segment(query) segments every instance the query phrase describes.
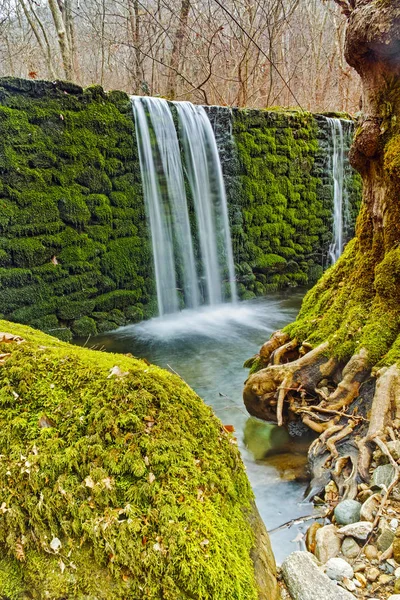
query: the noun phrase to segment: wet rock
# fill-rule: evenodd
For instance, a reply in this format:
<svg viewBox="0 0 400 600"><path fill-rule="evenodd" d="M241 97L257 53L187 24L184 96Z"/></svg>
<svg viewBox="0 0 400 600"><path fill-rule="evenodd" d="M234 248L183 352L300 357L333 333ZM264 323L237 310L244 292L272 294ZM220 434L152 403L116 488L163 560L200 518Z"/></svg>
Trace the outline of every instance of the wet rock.
<svg viewBox="0 0 400 600"><path fill-rule="evenodd" d="M367 580L365 576L361 573L357 572L355 575L356 580L359 582L362 588L366 587L367 583Z"/></svg>
<svg viewBox="0 0 400 600"><path fill-rule="evenodd" d="M378 510L381 503L382 498L381 494L377 493L369 497L363 504L360 512L361 520L373 522Z"/></svg>
<svg viewBox="0 0 400 600"><path fill-rule="evenodd" d="M265 422L251 416L247 421L244 430L244 442L246 446L252 453L256 460L261 460L267 456L271 451L283 451L289 441L289 436L287 432L283 427L279 427L272 423Z"/></svg>
<svg viewBox="0 0 400 600"><path fill-rule="evenodd" d="M396 531L394 540L393 541L393 556L394 560L398 563L400 563L400 529L399 527Z"/></svg>
<svg viewBox="0 0 400 600"><path fill-rule="evenodd" d="M308 551L314 554L315 553L316 545L316 535L317 531L323 527L320 523L315 522L308 528L305 541L306 547Z"/></svg>
<svg viewBox="0 0 400 600"><path fill-rule="evenodd" d="M350 578L345 578L338 584L340 585L346 589L351 592L356 592L357 587L359 585L357 581L357 586L356 584L353 580L348 579Z"/></svg>
<svg viewBox="0 0 400 600"><path fill-rule="evenodd" d="M380 572L378 568L374 567L372 567L366 571L366 577L368 581L373 582L377 580L380 575Z"/></svg>
<svg viewBox="0 0 400 600"><path fill-rule="evenodd" d="M350 537L346 537L343 541L342 543L341 550L342 554L347 558L351 559L357 557L360 551L360 548L354 538Z"/></svg>
<svg viewBox="0 0 400 600"><path fill-rule="evenodd" d="M374 546L370 544L365 547L364 552L365 555L368 560L373 560L377 558L378 554L377 548Z"/></svg>
<svg viewBox="0 0 400 600"><path fill-rule="evenodd" d="M336 527L333 525L328 525L321 528L316 531L316 543L315 554L318 560L322 563L326 563L331 558L335 557L340 551L341 545L341 541L337 533Z"/></svg>
<svg viewBox="0 0 400 600"><path fill-rule="evenodd" d="M341 558L332 558L326 563L325 567L325 573L329 578L337 581L341 581L346 578L352 579L354 575L353 569L348 562Z"/></svg>
<svg viewBox="0 0 400 600"><path fill-rule="evenodd" d="M360 519L361 504L354 500L344 500L338 504L335 508L334 513L336 520L339 525L346 525L358 522Z"/></svg>
<svg viewBox="0 0 400 600"><path fill-rule="evenodd" d="M373 527L373 523L366 521L359 521L359 522L352 524L347 525L339 529L338 533L345 536L350 536L360 540L366 540L368 536L372 531Z"/></svg>
<svg viewBox="0 0 400 600"><path fill-rule="evenodd" d="M385 585L393 581L393 576L391 575L385 574L381 574L378 579L378 580L381 585Z"/></svg>
<svg viewBox="0 0 400 600"><path fill-rule="evenodd" d="M395 535L393 531L387 528L382 531L377 540L377 547L381 552L385 552L393 542Z"/></svg>
<svg viewBox="0 0 400 600"><path fill-rule="evenodd" d="M396 440L394 441L390 441L386 444L388 449L392 455L395 461L399 460L400 456L400 440Z"/></svg>
<svg viewBox="0 0 400 600"><path fill-rule="evenodd" d="M384 464L386 465L381 465L376 468L373 473L371 480L371 487L375 486L382 488L388 488L393 481L396 474L396 472L393 466L389 464Z"/></svg>
<svg viewBox="0 0 400 600"><path fill-rule="evenodd" d="M354 600L354 596L346 590L341 588L324 573L318 566L313 555L307 552L294 552L286 558L282 566L282 572L285 583L293 600Z"/></svg>

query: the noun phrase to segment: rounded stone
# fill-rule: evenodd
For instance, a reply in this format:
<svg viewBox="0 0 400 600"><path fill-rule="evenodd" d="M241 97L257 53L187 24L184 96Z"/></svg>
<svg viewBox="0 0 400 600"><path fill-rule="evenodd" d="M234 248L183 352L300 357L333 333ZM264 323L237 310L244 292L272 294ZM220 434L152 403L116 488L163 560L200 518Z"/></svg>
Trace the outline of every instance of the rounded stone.
<svg viewBox="0 0 400 600"><path fill-rule="evenodd" d="M342 525L346 525L355 523L360 520L361 506L362 506L358 501L348 499L341 502L336 506L334 511L334 515L338 524Z"/></svg>
<svg viewBox="0 0 400 600"><path fill-rule="evenodd" d="M396 578L394 585L394 592L397 593L395 594L400 593L400 578Z"/></svg>
<svg viewBox="0 0 400 600"><path fill-rule="evenodd" d="M342 554L347 558L351 559L357 557L360 551L360 548L356 541L351 537L347 537L343 540L342 544L341 549Z"/></svg>
<svg viewBox="0 0 400 600"><path fill-rule="evenodd" d="M391 484L396 474L395 470L393 466L389 464L384 464L386 465L381 465L376 468L373 473L371 480L371 487L375 486L382 488L388 488Z"/></svg>
<svg viewBox="0 0 400 600"><path fill-rule="evenodd" d="M364 553L367 559L369 560L373 560L377 558L378 556L378 552L376 547L370 544L369 544L365 547L364 552Z"/></svg>
<svg viewBox="0 0 400 600"><path fill-rule="evenodd" d="M329 578L337 581L341 581L346 578L351 579L353 578L354 574L353 568L344 559L340 558L332 558L328 560L325 566L325 570L326 574Z"/></svg>
<svg viewBox="0 0 400 600"><path fill-rule="evenodd" d="M365 500L365 501L362 505L360 514L362 520L369 521L373 522L381 503L382 499L381 494L376 493L378 494L374 494Z"/></svg>
<svg viewBox="0 0 400 600"><path fill-rule="evenodd" d="M378 568L374 567L371 567L366 573L366 577L368 581L373 582L377 580L380 575L380 572Z"/></svg>
<svg viewBox="0 0 400 600"><path fill-rule="evenodd" d="M385 529L380 535L377 540L377 544L378 550L384 552L390 547L393 542L395 536L393 532L389 529Z"/></svg>

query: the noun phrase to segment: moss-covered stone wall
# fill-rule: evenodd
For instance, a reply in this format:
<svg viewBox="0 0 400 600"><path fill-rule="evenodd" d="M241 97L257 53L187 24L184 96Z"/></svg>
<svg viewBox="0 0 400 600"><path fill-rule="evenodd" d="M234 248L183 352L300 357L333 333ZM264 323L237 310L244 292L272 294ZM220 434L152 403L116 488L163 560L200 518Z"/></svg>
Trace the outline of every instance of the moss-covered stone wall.
<svg viewBox="0 0 400 600"><path fill-rule="evenodd" d="M155 288L131 106L127 95L121 92L105 93L98 85L85 90L72 84L2 78L0 82L0 314L10 320L32 325L68 341L73 336L87 336L156 314ZM279 111L252 111L209 108L209 115L217 135L227 187L232 236L240 296L246 299L288 285L306 284L315 280L323 270L331 237L332 187L326 165L326 152L322 144L323 126L311 114ZM358 207L359 187L351 181L352 205Z"/></svg>
<svg viewBox="0 0 400 600"><path fill-rule="evenodd" d="M231 228L240 297L247 298L262 295L286 286L308 285L315 282L329 263L328 250L332 239L333 219L332 139L329 124L324 116L296 111L272 110L246 110L211 107L208 112L219 143L230 208ZM352 236L361 196L361 180L345 158L345 190L348 207L345 237L347 242ZM350 145L354 124L343 119L344 140L347 151ZM233 136L225 135L230 126Z"/></svg>

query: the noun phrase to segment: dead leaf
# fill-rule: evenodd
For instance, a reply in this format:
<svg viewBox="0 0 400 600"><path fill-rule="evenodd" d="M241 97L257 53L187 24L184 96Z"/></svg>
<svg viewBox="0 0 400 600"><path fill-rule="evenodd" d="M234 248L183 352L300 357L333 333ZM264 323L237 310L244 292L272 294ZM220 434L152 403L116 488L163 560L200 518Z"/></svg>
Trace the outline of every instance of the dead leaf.
<svg viewBox="0 0 400 600"><path fill-rule="evenodd" d="M110 369L110 373L107 378L111 378L113 375L117 377L123 377L129 374L128 372L122 372L119 366L114 366L114 367Z"/></svg>
<svg viewBox="0 0 400 600"><path fill-rule="evenodd" d="M56 537L55 537L51 540L50 544L50 548L55 552L58 552L60 549L62 545L60 540Z"/></svg>
<svg viewBox="0 0 400 600"><path fill-rule="evenodd" d="M235 429L233 425L223 425L224 430L229 433L231 433L235 432Z"/></svg>
<svg viewBox="0 0 400 600"><path fill-rule="evenodd" d="M86 487L91 488L93 488L95 486L95 482L93 480L90 475L86 477L84 481L85 481L85 483Z"/></svg>
<svg viewBox="0 0 400 600"><path fill-rule="evenodd" d="M25 559L25 555L23 546L21 542L17 542L15 546L15 553L17 560L21 561L22 563Z"/></svg>
<svg viewBox="0 0 400 600"><path fill-rule="evenodd" d="M22 337L8 333L4 332L0 332L0 343L11 343L13 342L19 344L25 341Z"/></svg>

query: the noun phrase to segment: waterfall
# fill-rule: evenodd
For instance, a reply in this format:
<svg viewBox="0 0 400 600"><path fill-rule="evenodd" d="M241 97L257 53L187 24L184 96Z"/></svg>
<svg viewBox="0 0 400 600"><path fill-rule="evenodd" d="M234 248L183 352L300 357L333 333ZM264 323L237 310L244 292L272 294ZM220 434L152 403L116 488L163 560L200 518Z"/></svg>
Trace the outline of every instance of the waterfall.
<svg viewBox="0 0 400 600"><path fill-rule="evenodd" d="M170 104L164 99L147 97L132 97L131 101L135 120L138 149L145 204L150 227L159 315L177 312L181 304L177 286L182 288L185 308L197 308L202 302L201 288L204 288L204 302L211 305L220 304L224 299L224 276L229 277L231 301L236 301L236 285L226 197L220 161L212 127L203 108L194 106L187 102ZM177 110L179 125L176 129L172 110ZM195 218L191 219L190 201L192 201ZM188 198L185 191L185 178L188 184ZM180 147L179 136L182 140L183 153ZM194 251L198 245L199 252Z"/></svg>
<svg viewBox="0 0 400 600"><path fill-rule="evenodd" d="M334 185L333 220L333 239L329 249L329 254L332 265L336 262L342 253L343 249L343 237L346 206L346 199L344 185L344 137L342 121L337 118L333 118L325 117L330 127L332 142L332 173Z"/></svg>
<svg viewBox="0 0 400 600"><path fill-rule="evenodd" d="M223 292L221 284L222 271L225 263L228 268L230 286L231 300L236 301L236 291L234 265L224 181L214 133L208 117L203 107L194 105L189 102L175 102L175 106L177 110L183 145L185 162L196 215L208 301L211 305L221 303L223 298ZM217 248L220 240L221 248ZM224 261L221 265L221 256Z"/></svg>

